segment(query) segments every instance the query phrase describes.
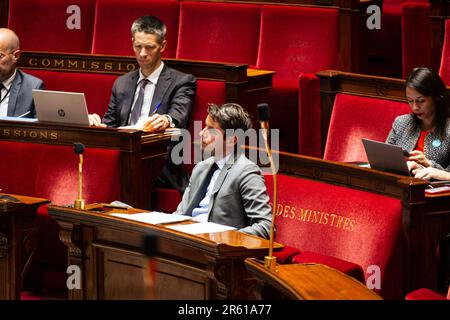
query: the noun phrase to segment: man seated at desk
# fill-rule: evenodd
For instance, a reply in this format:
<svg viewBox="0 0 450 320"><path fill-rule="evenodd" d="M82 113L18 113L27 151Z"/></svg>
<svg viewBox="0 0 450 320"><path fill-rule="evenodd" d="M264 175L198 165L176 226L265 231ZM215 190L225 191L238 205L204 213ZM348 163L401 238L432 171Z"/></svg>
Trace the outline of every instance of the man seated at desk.
<svg viewBox="0 0 450 320"><path fill-rule="evenodd" d="M265 238L269 238L272 218L271 209L265 183L259 167L244 156L238 145L239 140L235 134L238 129L245 131L251 128L251 121L247 112L239 105L232 103L220 105L209 105L205 128L200 132L202 149L204 157L211 156L196 165L193 170L189 184L184 193L182 200L175 213L193 216L195 220L212 222L235 227L244 232Z"/></svg>
<svg viewBox="0 0 450 320"><path fill-rule="evenodd" d="M161 55L164 51L166 46L166 25L155 16L143 16L134 21L131 28L133 48L140 69L128 73L118 78L114 84L108 108L102 120L97 114L89 115L90 124L95 126L110 127L133 126L153 132L161 132L170 127L186 128L193 106L197 85L194 76L180 72L165 66L161 59ZM162 174L158 179L157 185L163 187L174 187L182 193L187 185L188 177L182 170L182 166L177 166L168 160Z"/></svg>
<svg viewBox="0 0 450 320"><path fill-rule="evenodd" d="M42 80L17 69L17 63L21 55L19 39L17 35L12 30L5 28L0 28L0 113L0 117L7 117L33 118L35 115L35 108L32 96L32 89L44 89L44 85Z"/></svg>

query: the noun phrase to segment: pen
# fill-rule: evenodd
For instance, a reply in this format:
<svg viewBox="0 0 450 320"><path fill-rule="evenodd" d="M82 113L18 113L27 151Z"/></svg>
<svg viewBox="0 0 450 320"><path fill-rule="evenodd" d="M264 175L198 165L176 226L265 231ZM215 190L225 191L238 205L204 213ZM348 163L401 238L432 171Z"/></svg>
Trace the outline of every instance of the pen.
<svg viewBox="0 0 450 320"><path fill-rule="evenodd" d="M155 114L159 107L160 107L161 103L160 101L156 106L152 113L151 114L151 115Z"/></svg>
<svg viewBox="0 0 450 320"><path fill-rule="evenodd" d="M17 118L21 118L31 113L31 111L29 111L25 113L17 117Z"/></svg>

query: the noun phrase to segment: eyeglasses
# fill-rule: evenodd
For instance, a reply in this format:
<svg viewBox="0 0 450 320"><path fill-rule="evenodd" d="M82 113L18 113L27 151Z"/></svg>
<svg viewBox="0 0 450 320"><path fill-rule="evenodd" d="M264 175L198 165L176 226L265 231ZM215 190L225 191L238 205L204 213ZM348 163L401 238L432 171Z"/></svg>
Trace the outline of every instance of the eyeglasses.
<svg viewBox="0 0 450 320"><path fill-rule="evenodd" d="M9 55L14 53L16 50L13 50L15 51L5 53L1 52L0 53L0 60Z"/></svg>

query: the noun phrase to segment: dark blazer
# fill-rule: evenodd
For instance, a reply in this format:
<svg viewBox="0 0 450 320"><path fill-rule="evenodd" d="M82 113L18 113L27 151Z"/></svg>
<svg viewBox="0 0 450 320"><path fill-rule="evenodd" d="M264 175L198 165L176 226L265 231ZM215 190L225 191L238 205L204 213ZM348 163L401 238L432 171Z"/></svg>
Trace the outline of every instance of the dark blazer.
<svg viewBox="0 0 450 320"><path fill-rule="evenodd" d="M386 141L386 143L397 145L410 152L414 149L420 136L420 128L414 128L414 121L412 113L396 117L391 130ZM430 132L426 137L424 143L424 153L427 159L431 161L433 167L440 169L450 170L450 124L447 123L446 135L443 141L439 138L438 134L434 132Z"/></svg>
<svg viewBox="0 0 450 320"><path fill-rule="evenodd" d="M208 213L208 221L221 224L235 227L246 233L256 235L265 238L269 238L272 218L272 210L269 204L269 198L264 180L259 167L242 154L232 163L227 163L222 169L216 181L212 193ZM191 214L186 211L193 200L214 161L213 156L199 163L194 167L189 184L185 191L181 202L178 206L176 213L181 214Z"/></svg>
<svg viewBox="0 0 450 320"><path fill-rule="evenodd" d="M44 89L44 84L42 80L38 78L28 74L18 69L17 69L16 75L12 83L9 95L9 100L8 107L7 116L16 117L24 114L29 111L31 111L31 113L23 117L31 118L35 117L35 107L34 102L32 96L32 89Z"/></svg>
<svg viewBox="0 0 450 320"><path fill-rule="evenodd" d="M157 113L162 114L167 114L171 116L176 127L181 128L186 128L194 104L194 100L197 86L194 76L180 72L164 66L156 85L154 95L151 104L150 112L152 112L157 104L161 102L160 108L159 106ZM139 77L139 70L136 70L119 77L115 82L113 88L108 109L103 118L103 123L112 127L126 126L128 121Z"/></svg>

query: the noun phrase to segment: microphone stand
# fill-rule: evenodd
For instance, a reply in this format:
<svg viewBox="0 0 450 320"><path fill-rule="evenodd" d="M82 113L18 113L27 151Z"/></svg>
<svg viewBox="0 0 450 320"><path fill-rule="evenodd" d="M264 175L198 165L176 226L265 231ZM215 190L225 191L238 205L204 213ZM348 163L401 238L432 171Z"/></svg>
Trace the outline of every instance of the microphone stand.
<svg viewBox="0 0 450 320"><path fill-rule="evenodd" d="M76 148L81 148L77 145L74 152L79 153L78 177L78 196L74 203L74 208L77 209L84 210L85 206L85 201L82 197L82 172L83 160L83 156L82 152L84 151L84 146L80 145L82 146L80 151Z"/></svg>
<svg viewBox="0 0 450 320"><path fill-rule="evenodd" d="M261 121L261 125L266 151L267 152L273 177L273 201L272 216L272 220L270 232L269 249L269 255L264 257L264 266L271 271L276 271L276 257L273 256L273 252L274 232L276 211L277 197L277 176L275 167L272 155L270 146L268 142L268 125L266 121Z"/></svg>

